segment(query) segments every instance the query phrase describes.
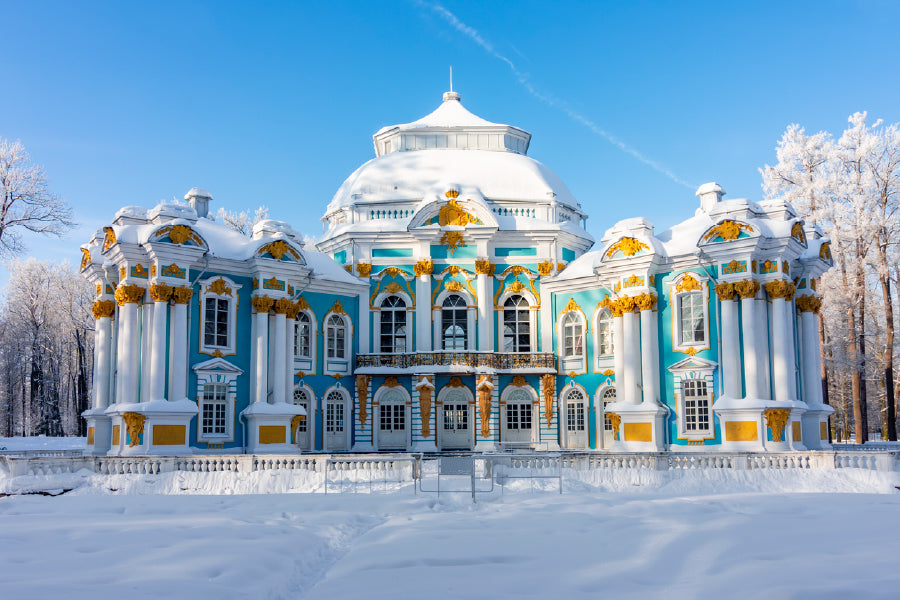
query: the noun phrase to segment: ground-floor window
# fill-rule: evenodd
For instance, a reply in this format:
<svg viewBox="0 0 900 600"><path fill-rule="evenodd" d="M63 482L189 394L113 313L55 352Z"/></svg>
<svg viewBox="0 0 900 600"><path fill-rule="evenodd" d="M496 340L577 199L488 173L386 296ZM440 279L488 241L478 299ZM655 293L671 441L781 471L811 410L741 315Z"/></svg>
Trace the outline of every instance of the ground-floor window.
<svg viewBox="0 0 900 600"><path fill-rule="evenodd" d="M607 405L616 402L616 390L614 387L610 387L604 391L602 398L604 414L604 430L608 432L613 432L614 430L607 411Z"/></svg>
<svg viewBox="0 0 900 600"><path fill-rule="evenodd" d="M707 388L707 381L698 379L688 379L681 382L684 404L684 421L685 431L689 433L697 433L709 431L711 418L709 398Z"/></svg>
<svg viewBox="0 0 900 600"><path fill-rule="evenodd" d="M293 395L293 404L303 407L306 412L307 416L306 418L300 420L297 429L297 433L306 433L308 429L307 423L310 415L310 404L307 392L304 390L299 388L294 390Z"/></svg>
<svg viewBox="0 0 900 600"><path fill-rule="evenodd" d="M332 391L327 398L326 407L326 433L340 433L344 431L344 399L339 392Z"/></svg>
<svg viewBox="0 0 900 600"><path fill-rule="evenodd" d="M532 406L530 402L528 403L519 403L507 404L506 408L507 428L511 430L524 430L532 428Z"/></svg>
<svg viewBox="0 0 900 600"><path fill-rule="evenodd" d="M205 435L226 435L227 429L227 423L226 419L227 411L227 386L223 384L213 383L206 383L203 388L202 416L201 433Z"/></svg>
<svg viewBox="0 0 900 600"><path fill-rule="evenodd" d="M394 404L382 404L380 407L380 427L381 431L396 431L405 429L405 405L400 403Z"/></svg>
<svg viewBox="0 0 900 600"><path fill-rule="evenodd" d="M444 426L444 430L464 430L468 429L468 403L452 404L445 403L443 412Z"/></svg>
<svg viewBox="0 0 900 600"><path fill-rule="evenodd" d="M566 418L567 430L571 432L581 431L585 431L585 405L583 393L580 390L576 389L569 392L566 404Z"/></svg>

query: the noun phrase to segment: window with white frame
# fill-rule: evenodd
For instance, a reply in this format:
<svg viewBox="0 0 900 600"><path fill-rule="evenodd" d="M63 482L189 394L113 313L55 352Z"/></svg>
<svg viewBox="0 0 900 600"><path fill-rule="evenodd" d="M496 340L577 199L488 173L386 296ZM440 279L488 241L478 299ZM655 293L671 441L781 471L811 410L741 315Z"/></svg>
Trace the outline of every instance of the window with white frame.
<svg viewBox="0 0 900 600"><path fill-rule="evenodd" d="M613 432L614 430L613 426L609 418L607 410L608 405L616 401L616 389L613 387L608 387L604 392L602 398L602 402L604 413L604 430L608 432Z"/></svg>
<svg viewBox="0 0 900 600"><path fill-rule="evenodd" d="M380 431L401 431L405 429L405 418L406 408L404 402L384 402L379 406L380 418Z"/></svg>
<svg viewBox="0 0 900 600"><path fill-rule="evenodd" d="M200 314L201 321L200 328L200 352L218 356L235 354L236 340L236 324L237 292L242 286L237 285L229 279L217 276L200 282L201 290L199 301L201 309Z"/></svg>
<svg viewBox="0 0 900 600"><path fill-rule="evenodd" d="M531 352L531 337L530 308L527 300L522 295L512 295L505 301L503 310L502 337L502 347L504 352Z"/></svg>
<svg viewBox="0 0 900 600"><path fill-rule="evenodd" d="M308 430L308 425L307 423L310 417L311 413L310 409L311 405L309 395L305 389L301 388L296 388L293 392L293 404L303 407L306 412L306 418L300 420L297 429L297 433L306 433Z"/></svg>
<svg viewBox="0 0 900 600"><path fill-rule="evenodd" d="M326 417L325 421L326 433L335 434L344 432L344 421L345 417L344 412L344 396L339 392L333 389L328 395L326 399Z"/></svg>
<svg viewBox="0 0 900 600"><path fill-rule="evenodd" d="M605 309L599 314L597 324L597 356L612 356L614 351L613 338L613 319L612 314L609 309Z"/></svg>
<svg viewBox="0 0 900 600"><path fill-rule="evenodd" d="M201 435L210 437L227 435L227 398L228 386L220 383L206 383L203 387L203 392L201 402Z"/></svg>
<svg viewBox="0 0 900 600"><path fill-rule="evenodd" d="M326 325L326 346L328 358L343 359L347 359L347 328L344 320L339 314L333 314L328 317Z"/></svg>
<svg viewBox="0 0 900 600"><path fill-rule="evenodd" d="M712 417L711 413L707 382L700 379L686 379L681 382L681 387L683 399L683 415L684 431L689 434L708 433L710 429Z"/></svg>
<svg viewBox="0 0 900 600"><path fill-rule="evenodd" d="M389 296L382 301L380 309L380 353L401 353L407 351L407 313L405 300L397 296Z"/></svg>
<svg viewBox="0 0 900 600"><path fill-rule="evenodd" d="M528 397L523 401L508 401L506 408L507 428L511 430L530 430L532 427L532 404Z"/></svg>
<svg viewBox="0 0 900 600"><path fill-rule="evenodd" d="M562 326L564 343L563 346L564 357L571 358L583 356L584 352L584 331L583 322L580 314L574 311L569 311L564 317Z"/></svg>
<svg viewBox="0 0 900 600"><path fill-rule="evenodd" d="M687 345L705 344L706 340L705 335L705 327L706 319L704 298L702 292L691 292L678 295L678 307L680 323L680 344Z"/></svg>
<svg viewBox="0 0 900 600"><path fill-rule="evenodd" d="M581 432L585 431L585 397L580 389L574 388L567 393L566 400L566 423L567 431L572 432Z"/></svg>
<svg viewBox="0 0 900 600"><path fill-rule="evenodd" d="M468 311L465 299L461 296L453 294L446 297L442 303L441 316L441 341L442 349L454 351L466 350L468 335Z"/></svg>
<svg viewBox="0 0 900 600"><path fill-rule="evenodd" d="M299 312L294 323L294 344L293 348L294 356L298 358L311 358L312 354L312 332L311 319L308 313L304 312Z"/></svg>

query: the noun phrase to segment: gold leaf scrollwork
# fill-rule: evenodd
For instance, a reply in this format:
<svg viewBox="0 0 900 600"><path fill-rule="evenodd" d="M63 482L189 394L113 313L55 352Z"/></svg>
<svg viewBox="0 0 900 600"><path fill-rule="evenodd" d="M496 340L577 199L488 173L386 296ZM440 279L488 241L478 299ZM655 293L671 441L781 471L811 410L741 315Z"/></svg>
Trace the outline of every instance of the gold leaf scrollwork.
<svg viewBox="0 0 900 600"><path fill-rule="evenodd" d="M295 316L296 307L294 303L289 299L285 298L281 298L274 301L274 310L275 314L284 314L288 317L293 311Z"/></svg>
<svg viewBox="0 0 900 600"><path fill-rule="evenodd" d="M185 279L185 270L180 268L177 264L174 263L169 265L162 268L160 272L161 276L168 277L178 278Z"/></svg>
<svg viewBox="0 0 900 600"><path fill-rule="evenodd" d="M749 233L753 233L753 228L749 225L731 220L724 220L709 230L704 237L704 242L718 237L725 241L737 240L743 230Z"/></svg>
<svg viewBox="0 0 900 600"><path fill-rule="evenodd" d="M617 252L622 252L623 256L630 257L643 250L649 250L650 248L647 244L632 237L623 237L615 243L607 250L606 257L610 258Z"/></svg>
<svg viewBox="0 0 900 600"><path fill-rule="evenodd" d="M485 259L479 259L475 261L475 266L476 274L483 274L489 276L493 276L495 271L495 266L489 260Z"/></svg>
<svg viewBox="0 0 900 600"><path fill-rule="evenodd" d="M642 294L635 297L635 303L639 311L652 310L656 303L657 297L653 294Z"/></svg>
<svg viewBox="0 0 900 600"><path fill-rule="evenodd" d="M224 279L220 277L220 278L211 283L207 287L207 291L214 294L219 295L225 295L232 296L232 288L228 287L228 286Z"/></svg>
<svg viewBox="0 0 900 600"><path fill-rule="evenodd" d="M622 296L624 297L619 298L618 303L619 308L623 314L634 311L637 305L636 301L634 297Z"/></svg>
<svg viewBox="0 0 900 600"><path fill-rule="evenodd" d="M822 298L810 295L805 295L797 298L795 302L798 310L802 313L804 312L819 313L822 303Z"/></svg>
<svg viewBox="0 0 900 600"><path fill-rule="evenodd" d="M257 254L261 255L267 253L271 255L276 260L282 260L285 255L288 255L297 260L301 259L299 253L295 250L284 240L277 240L275 241L264 245L258 250Z"/></svg>
<svg viewBox="0 0 900 600"><path fill-rule="evenodd" d="M820 259L831 261L832 259L832 255L830 247L830 242L825 242L820 246L819 255Z"/></svg>
<svg viewBox="0 0 900 600"><path fill-rule="evenodd" d="M514 293L518 293L524 290L524 286L525 287L523 283L517 280L513 282L509 285L509 289Z"/></svg>
<svg viewBox="0 0 900 600"><path fill-rule="evenodd" d="M737 260L733 260L725 265L723 267L722 271L724 275L734 274L746 272L747 268L746 263Z"/></svg>
<svg viewBox="0 0 900 600"><path fill-rule="evenodd" d="M783 299L787 301L792 300L796 289L793 283L786 280L778 280L765 284L766 291L771 298L776 299Z"/></svg>
<svg viewBox="0 0 900 600"><path fill-rule="evenodd" d="M459 226L464 227L469 224L481 224L481 221L471 215L453 198L452 198L439 210L438 221L440 227L451 226Z"/></svg>
<svg viewBox="0 0 900 600"><path fill-rule="evenodd" d="M517 375L513 377L513 379L511 385L517 387L523 387L526 385L526 381L523 376L519 375Z"/></svg>
<svg viewBox="0 0 900 600"><path fill-rule="evenodd" d="M757 281L749 279L745 279L734 283L734 290L739 294L742 299L755 298L759 291L760 287L760 283Z"/></svg>
<svg viewBox="0 0 900 600"><path fill-rule="evenodd" d="M346 311L345 310L341 304L340 301L335 301L335 302L332 306L329 312L337 313L347 315Z"/></svg>
<svg viewBox="0 0 900 600"><path fill-rule="evenodd" d="M790 415L790 409L770 408L765 411L765 416L767 424L772 432L772 438L774 442L779 442L784 441L784 430Z"/></svg>
<svg viewBox="0 0 900 600"><path fill-rule="evenodd" d="M806 238L805 234L803 230L803 226L801 221L796 221L793 225L791 229L791 237L802 244L806 245Z"/></svg>
<svg viewBox="0 0 900 600"><path fill-rule="evenodd" d="M478 395L478 400L480 412L481 430L481 434L484 439L490 436L490 423L491 397L493 386L490 375L482 375L476 388Z"/></svg>
<svg viewBox="0 0 900 600"><path fill-rule="evenodd" d="M621 419L620 415L611 412L607 412L606 416L609 420L614 433L614 439L618 441L620 439L619 434L620 431Z"/></svg>
<svg viewBox="0 0 900 600"><path fill-rule="evenodd" d="M434 266L432 260L426 259L422 259L417 262L414 266L414 275L417 277L424 275L429 275L433 274Z"/></svg>
<svg viewBox="0 0 900 600"><path fill-rule="evenodd" d="M421 417L421 431L424 438L430 437L431 407L432 402L431 398L434 387L429 376L422 375L417 386L419 390L419 402Z"/></svg>
<svg viewBox="0 0 900 600"><path fill-rule="evenodd" d="M306 300L306 299L301 296L297 300L297 306L299 310L310 310L310 306Z"/></svg>
<svg viewBox="0 0 900 600"><path fill-rule="evenodd" d="M367 407L367 400L369 377L365 375L356 375L356 387L359 400L359 418L361 426L364 428L368 416Z"/></svg>
<svg viewBox="0 0 900 600"><path fill-rule="evenodd" d="M401 291L402 287L396 282L391 282L385 287L385 291L391 294L395 294Z"/></svg>
<svg viewBox="0 0 900 600"><path fill-rule="evenodd" d="M676 286L676 292L678 293L690 291L701 290L702 287L697 279L689 273L686 273L681 280Z"/></svg>
<svg viewBox="0 0 900 600"><path fill-rule="evenodd" d="M449 281L446 285L446 290L453 292L458 292L462 291L463 287L462 283L455 281Z"/></svg>
<svg viewBox="0 0 900 600"><path fill-rule="evenodd" d="M447 248L452 255L460 245L464 245L464 241L462 233L458 231L448 231L443 233L441 240L441 245Z"/></svg>
<svg viewBox="0 0 900 600"><path fill-rule="evenodd" d="M173 288L173 300L175 304L188 304L193 294L193 289L189 287L183 286Z"/></svg>
<svg viewBox="0 0 900 600"><path fill-rule="evenodd" d="M140 437L143 433L144 423L144 415L133 412L124 412L122 416L126 426L127 434L129 438L129 447L132 447L140 445Z"/></svg>
<svg viewBox="0 0 900 600"><path fill-rule="evenodd" d="M149 289L150 298L155 302L167 302L171 297L174 290L172 286L161 284L152 284Z"/></svg>
<svg viewBox="0 0 900 600"><path fill-rule="evenodd" d="M137 285L121 285L117 287L114 297L119 306L123 306L127 303L133 303L137 304L142 301L144 294L144 288Z"/></svg>
<svg viewBox="0 0 900 600"><path fill-rule="evenodd" d="M95 319L104 318L112 318L115 312L116 303L110 300L98 300L93 303L92 308L92 312Z"/></svg>
<svg viewBox="0 0 900 600"><path fill-rule="evenodd" d="M459 376L453 376L445 387L452 388L456 388L465 387L461 380Z"/></svg>
<svg viewBox="0 0 900 600"><path fill-rule="evenodd" d="M570 298L568 303L561 312L561 315L571 311L581 311L581 307L575 302L574 298Z"/></svg>
<svg viewBox="0 0 900 600"><path fill-rule="evenodd" d="M717 284L714 289L719 301L725 301L734 300L736 292L734 284L729 282L722 282L724 283Z"/></svg>
<svg viewBox="0 0 900 600"><path fill-rule="evenodd" d="M644 278L633 274L624 281L624 287L629 287L644 286Z"/></svg>
<svg viewBox="0 0 900 600"><path fill-rule="evenodd" d="M548 373L541 376L544 405L544 415L548 428L550 427L553 415L553 400L555 393L555 377L552 373Z"/></svg>
<svg viewBox="0 0 900 600"><path fill-rule="evenodd" d="M538 272L540 276L548 276L552 274L553 268L553 262L541 262L537 264Z"/></svg>
<svg viewBox="0 0 900 600"><path fill-rule="evenodd" d="M80 270L84 270L87 266L91 264L91 255L90 250L85 248L81 248L82 254L83 254L80 266Z"/></svg>
<svg viewBox="0 0 900 600"><path fill-rule="evenodd" d="M110 248L117 243L117 239L114 231L112 227L107 226L103 228L104 230L104 241L102 247L102 252L106 252Z"/></svg>
<svg viewBox="0 0 900 600"><path fill-rule="evenodd" d="M251 304L254 310L258 313L268 313L272 308L275 302L275 300L267 296L256 296L251 299Z"/></svg>
<svg viewBox="0 0 900 600"><path fill-rule="evenodd" d="M358 275L365 278L369 277L371 273L372 267L371 263L357 263L356 267Z"/></svg>

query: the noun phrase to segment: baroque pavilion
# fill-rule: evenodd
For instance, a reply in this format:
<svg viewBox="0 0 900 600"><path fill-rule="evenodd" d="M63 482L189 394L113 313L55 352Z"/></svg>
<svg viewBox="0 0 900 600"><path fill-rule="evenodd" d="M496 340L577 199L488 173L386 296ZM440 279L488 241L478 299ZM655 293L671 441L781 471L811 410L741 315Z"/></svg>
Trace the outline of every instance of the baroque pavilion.
<svg viewBox="0 0 900 600"><path fill-rule="evenodd" d="M123 207L82 249L81 273L96 287L96 328L92 408L86 412L89 452L99 455L412 451L588 450L605 451L776 451L826 448L829 407L821 402L817 280L832 263L828 239L783 201L726 200L718 183L701 185L694 215L661 233L645 218L626 219L607 229L597 243L585 229L587 216L556 173L527 155L531 134L519 128L485 121L464 108L457 93L448 91L436 111L414 122L382 128L373 136L375 156L348 176L324 211L324 235L313 250L288 223L269 219L257 223L249 237L228 229L209 215L210 193L193 187L181 203Z"/></svg>

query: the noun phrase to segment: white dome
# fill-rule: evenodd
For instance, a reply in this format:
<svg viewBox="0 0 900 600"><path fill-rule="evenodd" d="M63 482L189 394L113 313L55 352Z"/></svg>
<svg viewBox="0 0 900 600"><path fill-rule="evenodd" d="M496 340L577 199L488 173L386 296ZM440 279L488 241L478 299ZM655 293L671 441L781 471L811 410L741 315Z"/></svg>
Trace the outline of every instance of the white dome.
<svg viewBox="0 0 900 600"><path fill-rule="evenodd" d="M393 152L366 162L345 180L327 207L326 214L354 204L385 201L418 200L443 194L449 187L460 186L477 193L488 201L495 200L547 201L554 196L558 202L574 207L580 206L560 178L551 170L539 162L521 154L475 150L437 149L408 152Z"/></svg>

